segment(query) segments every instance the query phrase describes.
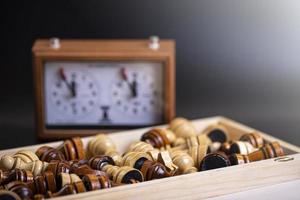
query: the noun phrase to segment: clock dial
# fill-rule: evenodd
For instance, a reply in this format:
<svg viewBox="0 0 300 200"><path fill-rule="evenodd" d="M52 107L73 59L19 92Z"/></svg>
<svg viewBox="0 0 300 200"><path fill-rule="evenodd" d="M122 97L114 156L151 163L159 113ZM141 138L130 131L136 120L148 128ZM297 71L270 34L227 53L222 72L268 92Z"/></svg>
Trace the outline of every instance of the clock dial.
<svg viewBox="0 0 300 200"><path fill-rule="evenodd" d="M164 107L163 106L163 78L162 80L163 70L162 63L158 62L47 62L45 65L45 114L47 125L60 126L103 126L138 126L158 124L163 122Z"/></svg>
<svg viewBox="0 0 300 200"><path fill-rule="evenodd" d="M153 77L149 74L146 74L145 72L137 70L131 70L127 68L123 67L119 71L119 79L114 82L111 92L112 92L112 100L114 104L120 111L120 112L135 116L145 115L148 114L158 112L161 110L161 103L162 99L159 90L155 85Z"/></svg>
<svg viewBox="0 0 300 200"><path fill-rule="evenodd" d="M83 116L91 112L98 102L97 103L98 90L92 78L87 74L81 71L74 70L70 69L66 70L61 66L57 71L57 75L53 81L50 94L51 94L51 101L55 108L63 115L70 117L78 117Z"/></svg>

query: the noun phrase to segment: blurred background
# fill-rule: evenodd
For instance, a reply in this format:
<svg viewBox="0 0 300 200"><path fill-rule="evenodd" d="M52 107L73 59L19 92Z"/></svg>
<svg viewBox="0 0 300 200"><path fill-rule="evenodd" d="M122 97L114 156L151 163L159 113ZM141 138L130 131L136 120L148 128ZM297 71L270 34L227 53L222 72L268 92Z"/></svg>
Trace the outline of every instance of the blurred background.
<svg viewBox="0 0 300 200"><path fill-rule="evenodd" d="M155 35L176 40L177 84L177 115L189 118L198 118L219 115L223 115L280 138L296 145L300 145L300 136L298 132L300 125L300 36L300 2L296 0L253 0L249 1L229 0L163 0L155 1L151 0L103 1L95 0L79 1L75 0L63 1L1 1L1 31L0 102L0 149L32 144L36 143L33 84L31 56L31 48L35 39L55 37L64 38L95 38L99 39L126 38L147 38L151 35Z"/></svg>

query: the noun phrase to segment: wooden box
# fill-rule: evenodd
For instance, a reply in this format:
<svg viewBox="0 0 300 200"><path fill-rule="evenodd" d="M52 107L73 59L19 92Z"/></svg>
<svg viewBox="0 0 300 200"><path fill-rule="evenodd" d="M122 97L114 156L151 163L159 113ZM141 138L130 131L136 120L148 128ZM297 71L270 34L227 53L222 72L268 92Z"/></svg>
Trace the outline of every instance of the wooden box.
<svg viewBox="0 0 300 200"><path fill-rule="evenodd" d="M74 200L79 199L142 199L196 199L213 197L251 189L283 182L294 180L300 178L300 148L287 143L264 133L257 131L268 141L279 141L285 152L286 156L273 159L266 160L235 166L200 172L151 181L130 185L121 186L113 188L61 197L57 199L70 199ZM228 128L230 132L230 136L233 140L238 139L242 135L256 130L224 117L215 117L193 120L199 130L203 130L207 125L214 123L220 123ZM109 136L116 144L121 153L125 150L132 141L139 140L142 134L151 128L139 129L110 134ZM7 154L12 154L21 149L35 150L42 145L30 146L0 151L0 156ZM88 141L93 137L83 137L84 145L87 145ZM55 147L62 142L54 142L46 144Z"/></svg>

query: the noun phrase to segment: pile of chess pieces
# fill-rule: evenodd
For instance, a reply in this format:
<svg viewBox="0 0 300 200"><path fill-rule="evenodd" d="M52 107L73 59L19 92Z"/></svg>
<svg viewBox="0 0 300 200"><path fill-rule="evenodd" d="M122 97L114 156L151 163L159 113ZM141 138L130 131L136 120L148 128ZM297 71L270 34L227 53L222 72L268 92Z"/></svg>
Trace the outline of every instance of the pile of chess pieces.
<svg viewBox="0 0 300 200"><path fill-rule="evenodd" d="M12 155L3 155L0 160L0 195L14 199L42 199L97 190L129 184L135 184L140 182L163 178L213 169L252 162L285 155L278 141L267 143L258 133L252 132L244 135L237 141L231 141L228 129L220 123L210 125L200 133L191 122L183 118L175 118L166 129L158 128L152 129L143 134L140 140L132 143L124 154L119 153L113 141L106 134L99 134L92 138L85 149L81 138L77 137L66 140L58 147L43 146L34 151L22 150Z"/></svg>

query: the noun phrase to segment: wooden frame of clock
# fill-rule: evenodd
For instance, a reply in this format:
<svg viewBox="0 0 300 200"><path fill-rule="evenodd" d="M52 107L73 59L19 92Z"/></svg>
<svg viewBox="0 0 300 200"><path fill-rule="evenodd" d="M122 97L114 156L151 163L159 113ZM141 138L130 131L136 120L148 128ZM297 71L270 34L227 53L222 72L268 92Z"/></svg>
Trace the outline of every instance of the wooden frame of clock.
<svg viewBox="0 0 300 200"><path fill-rule="evenodd" d="M95 134L99 132L107 132L116 131L116 129L111 129L111 127L99 126L96 128L88 128L78 129L70 127L66 128L50 128L46 126L45 117L45 66L46 62L62 61L83 62L106 61L111 62L118 61L122 62L141 61L159 62L163 63L163 123L168 123L175 115L175 42L172 40L151 41L147 40L66 40L51 39L53 40L44 39L40 39L35 42L32 50L33 54L33 65L34 81L36 113L36 122L38 137L40 139L46 139L65 138L75 136L86 136ZM125 126L120 129L126 128Z"/></svg>

